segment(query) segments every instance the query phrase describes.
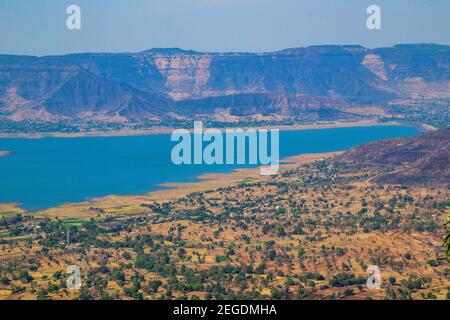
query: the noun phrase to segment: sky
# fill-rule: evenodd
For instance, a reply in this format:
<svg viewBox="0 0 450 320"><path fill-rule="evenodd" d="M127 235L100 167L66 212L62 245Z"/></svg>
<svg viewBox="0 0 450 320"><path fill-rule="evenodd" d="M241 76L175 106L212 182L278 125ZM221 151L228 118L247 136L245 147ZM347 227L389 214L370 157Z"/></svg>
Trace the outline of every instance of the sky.
<svg viewBox="0 0 450 320"><path fill-rule="evenodd" d="M450 44L450 0L444 0L69 0L0 0L0 54L49 55L83 52L137 52L153 48L176 47L201 51L230 52L265 52L311 45L334 44L357 44L372 48L390 46L401 43L429 43ZM366 25L368 5L378 5L381 10L381 30L369 30ZM81 10L81 30L69 30L66 25L68 16L66 12L68 5L78 5Z"/></svg>

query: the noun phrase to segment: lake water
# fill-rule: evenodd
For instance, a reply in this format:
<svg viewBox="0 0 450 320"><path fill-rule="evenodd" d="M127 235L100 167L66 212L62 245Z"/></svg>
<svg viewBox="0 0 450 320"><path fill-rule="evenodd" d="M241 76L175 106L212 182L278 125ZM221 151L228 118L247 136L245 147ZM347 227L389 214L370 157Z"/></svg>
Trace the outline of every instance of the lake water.
<svg viewBox="0 0 450 320"><path fill-rule="evenodd" d="M171 159L171 151L175 143L170 141L170 134L116 137L53 138L31 139L17 138L0 139L0 151L11 151L10 156L0 157L0 202L11 202L22 203L21 207L30 210L35 210L53 207L66 202L79 202L94 197L99 197L114 194L122 195L139 194L162 188L159 184L170 182L193 182L199 174L229 172L240 166L224 165L173 165ZM381 139L400 137L408 137L417 135L416 129L408 126L373 126L369 127L338 128L314 130L280 131L280 158L307 153L314 153L346 150L360 144Z"/></svg>

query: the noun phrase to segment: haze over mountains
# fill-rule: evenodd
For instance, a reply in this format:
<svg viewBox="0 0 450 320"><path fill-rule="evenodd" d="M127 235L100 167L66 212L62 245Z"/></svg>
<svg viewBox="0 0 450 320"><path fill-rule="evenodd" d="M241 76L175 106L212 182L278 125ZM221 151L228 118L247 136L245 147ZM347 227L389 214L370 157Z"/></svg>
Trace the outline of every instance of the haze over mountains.
<svg viewBox="0 0 450 320"><path fill-rule="evenodd" d="M297 117L310 120L356 119L370 115L384 113L381 107L391 103L401 103L410 99L450 98L450 46L427 44L412 45L398 45L390 48L370 49L359 46L318 46L288 49L269 53L207 53L174 49L154 49L138 53L91 53L41 57L0 55L0 117L13 120L36 119L42 120L84 118L110 121L178 119L187 119L204 116L218 120L229 121L251 116L256 119Z"/></svg>

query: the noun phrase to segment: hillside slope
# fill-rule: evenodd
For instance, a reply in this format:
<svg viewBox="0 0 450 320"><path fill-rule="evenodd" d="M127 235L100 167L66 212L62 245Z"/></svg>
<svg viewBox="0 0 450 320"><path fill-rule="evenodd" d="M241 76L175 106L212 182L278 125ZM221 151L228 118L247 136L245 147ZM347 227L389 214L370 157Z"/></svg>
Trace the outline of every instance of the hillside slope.
<svg viewBox="0 0 450 320"><path fill-rule="evenodd" d="M341 161L349 161L364 165L374 166L383 170L383 171L375 180L380 183L410 185L450 185L450 128L435 131L419 137L414 138L394 139L380 141L359 146L337 157L336 160Z"/></svg>

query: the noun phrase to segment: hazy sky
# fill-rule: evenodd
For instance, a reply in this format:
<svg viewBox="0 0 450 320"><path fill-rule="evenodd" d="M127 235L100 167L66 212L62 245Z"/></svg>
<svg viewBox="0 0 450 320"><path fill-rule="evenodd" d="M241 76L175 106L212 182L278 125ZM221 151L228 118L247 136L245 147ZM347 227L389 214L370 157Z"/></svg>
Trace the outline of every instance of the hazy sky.
<svg viewBox="0 0 450 320"><path fill-rule="evenodd" d="M244 51L261 52L317 44L359 44L369 47L388 46L399 43L431 43L450 44L450 0L69 0L0 0L0 53L40 55L80 52L122 52L127 51L136 52L155 47L178 47L203 51ZM366 8L372 4L380 5L382 15L382 30L368 30L366 26ZM82 29L69 31L66 26L66 8L73 3L81 7Z"/></svg>

